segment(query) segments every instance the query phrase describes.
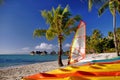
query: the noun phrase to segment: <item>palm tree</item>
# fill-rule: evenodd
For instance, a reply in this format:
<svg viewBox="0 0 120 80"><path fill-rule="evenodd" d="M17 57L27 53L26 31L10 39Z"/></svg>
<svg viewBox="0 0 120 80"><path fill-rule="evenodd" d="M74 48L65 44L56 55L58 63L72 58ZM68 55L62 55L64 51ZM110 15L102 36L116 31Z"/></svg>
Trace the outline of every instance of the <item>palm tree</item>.
<svg viewBox="0 0 120 80"><path fill-rule="evenodd" d="M118 56L120 56L118 49L118 45L116 33L116 12L118 11L120 14L120 0L98 0L105 3L101 6L103 7L99 7L101 8L98 10L99 15L103 14L104 10L105 11L108 7L113 16L113 28L114 42L116 51ZM95 0L89 0L89 9L93 8L92 7L92 5Z"/></svg>
<svg viewBox="0 0 120 80"><path fill-rule="evenodd" d="M118 27L116 31L117 35L118 47L119 52L120 50L120 27Z"/></svg>
<svg viewBox="0 0 120 80"><path fill-rule="evenodd" d="M102 35L100 31L96 29L95 29L92 34L90 38L90 42L92 45L91 46L95 52L101 52L102 50L101 44L102 40ZM101 48L100 49L100 47L101 47Z"/></svg>
<svg viewBox="0 0 120 80"><path fill-rule="evenodd" d="M45 10L41 11L41 16L42 14L43 18L45 18L47 23L49 26L48 30L42 29L38 29L34 30L34 31L33 35L37 37L46 36L46 38L49 40L53 40L56 36L58 40L59 49L58 56L58 64L59 66L63 66L62 59L61 60L62 50L63 52L62 47L62 42L65 40L66 36L70 35L70 33L76 30L77 26L74 26L76 22L80 20L80 16L77 15L71 18L70 19L71 15L69 11L69 7L67 5L64 9L62 8L61 8L60 4L55 10L53 7L51 11L47 11Z"/></svg>

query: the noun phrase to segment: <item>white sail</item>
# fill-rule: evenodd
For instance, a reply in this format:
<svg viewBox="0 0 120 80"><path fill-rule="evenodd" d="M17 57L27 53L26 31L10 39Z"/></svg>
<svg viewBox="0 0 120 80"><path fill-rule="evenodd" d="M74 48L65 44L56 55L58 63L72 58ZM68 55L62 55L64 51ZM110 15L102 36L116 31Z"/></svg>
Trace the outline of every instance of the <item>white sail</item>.
<svg viewBox="0 0 120 80"><path fill-rule="evenodd" d="M83 59L84 59L86 51L85 52L86 48L85 50L86 46L86 24L82 21L80 21L80 23L74 37L70 51L70 56L69 57L70 61L69 59L69 64L76 63L74 62L78 62Z"/></svg>

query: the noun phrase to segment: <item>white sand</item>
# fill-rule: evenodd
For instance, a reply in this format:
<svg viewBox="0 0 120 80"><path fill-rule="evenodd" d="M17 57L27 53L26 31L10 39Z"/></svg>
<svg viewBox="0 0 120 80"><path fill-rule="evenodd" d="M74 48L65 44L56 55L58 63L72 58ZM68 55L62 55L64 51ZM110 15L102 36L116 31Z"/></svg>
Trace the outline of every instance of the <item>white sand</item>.
<svg viewBox="0 0 120 80"><path fill-rule="evenodd" d="M97 60L110 59L116 57L117 57L117 53L100 53L98 54L87 54L85 58L79 62L75 63L75 65L81 65L86 62L92 61L93 60Z"/></svg>
<svg viewBox="0 0 120 80"><path fill-rule="evenodd" d="M53 62L48 62L38 63L27 65L17 66L1 69L0 70L0 80L21 80L22 77L25 76L31 75L36 73L49 71L54 69L59 68L57 61L51 61ZM63 60L64 65L67 65L67 60Z"/></svg>
<svg viewBox="0 0 120 80"><path fill-rule="evenodd" d="M21 77L30 75L35 74L40 72L44 72L49 71L54 69L59 68L57 61L53 61L51 62L38 63L27 65L17 66L1 69L0 70L0 80L21 80ZM103 54L98 54L100 55L96 54L90 54L86 55L86 56L85 60L82 60L82 62L93 60L106 59L113 58L111 57L116 57L117 56L116 53L105 53ZM63 64L66 65L67 65L67 59L65 60L63 60Z"/></svg>
<svg viewBox="0 0 120 80"><path fill-rule="evenodd" d="M117 57L117 53L102 53L98 54L87 54L85 59L80 62L82 62L95 60L108 59L112 58Z"/></svg>

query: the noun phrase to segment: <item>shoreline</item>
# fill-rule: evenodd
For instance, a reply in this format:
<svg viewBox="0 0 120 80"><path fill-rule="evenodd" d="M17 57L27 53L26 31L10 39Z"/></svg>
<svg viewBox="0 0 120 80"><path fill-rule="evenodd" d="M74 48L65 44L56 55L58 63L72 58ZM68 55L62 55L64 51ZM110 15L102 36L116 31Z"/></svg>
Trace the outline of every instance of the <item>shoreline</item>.
<svg viewBox="0 0 120 80"><path fill-rule="evenodd" d="M58 65L57 61L53 61L49 62L37 63L25 65L15 66L7 67L9 68L0 69L0 80L21 80L22 77L34 74L42 72L44 72L52 70L59 68L60 68ZM64 65L66 66L67 64L67 59L63 60L62 60Z"/></svg>
<svg viewBox="0 0 120 80"><path fill-rule="evenodd" d="M21 80L22 77L35 74L37 73L50 71L58 68L63 68L58 66L58 62L56 61L49 61L51 62L46 62L38 63L23 65L13 66L5 68L0 69L0 80ZM117 57L117 54L115 53L104 53L100 54L87 54L85 59L83 60L81 60L80 62L76 63L75 64L79 65L80 63L81 62L84 62L92 60L108 59L115 57ZM67 61L69 60L65 59L63 60L62 61L64 65L63 67L67 66Z"/></svg>
<svg viewBox="0 0 120 80"><path fill-rule="evenodd" d="M47 63L57 61L55 60L52 60L48 61L38 62L25 64L18 65L8 66L4 67L0 67L0 70L4 69L8 69L13 68L25 66L35 64L40 64L45 63L49 62ZM63 61L65 60L67 59L63 59Z"/></svg>

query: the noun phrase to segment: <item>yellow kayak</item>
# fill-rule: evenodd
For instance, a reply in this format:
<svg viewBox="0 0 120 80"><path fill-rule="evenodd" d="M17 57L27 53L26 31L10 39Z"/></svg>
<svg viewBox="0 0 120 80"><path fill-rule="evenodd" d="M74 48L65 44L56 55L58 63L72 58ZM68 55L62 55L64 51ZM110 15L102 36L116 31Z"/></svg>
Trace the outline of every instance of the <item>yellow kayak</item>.
<svg viewBox="0 0 120 80"><path fill-rule="evenodd" d="M97 63L95 64L86 65L78 66L69 66L67 67L54 70L44 73L40 73L29 76L23 78L22 80L120 80L120 63L108 64L103 64Z"/></svg>

